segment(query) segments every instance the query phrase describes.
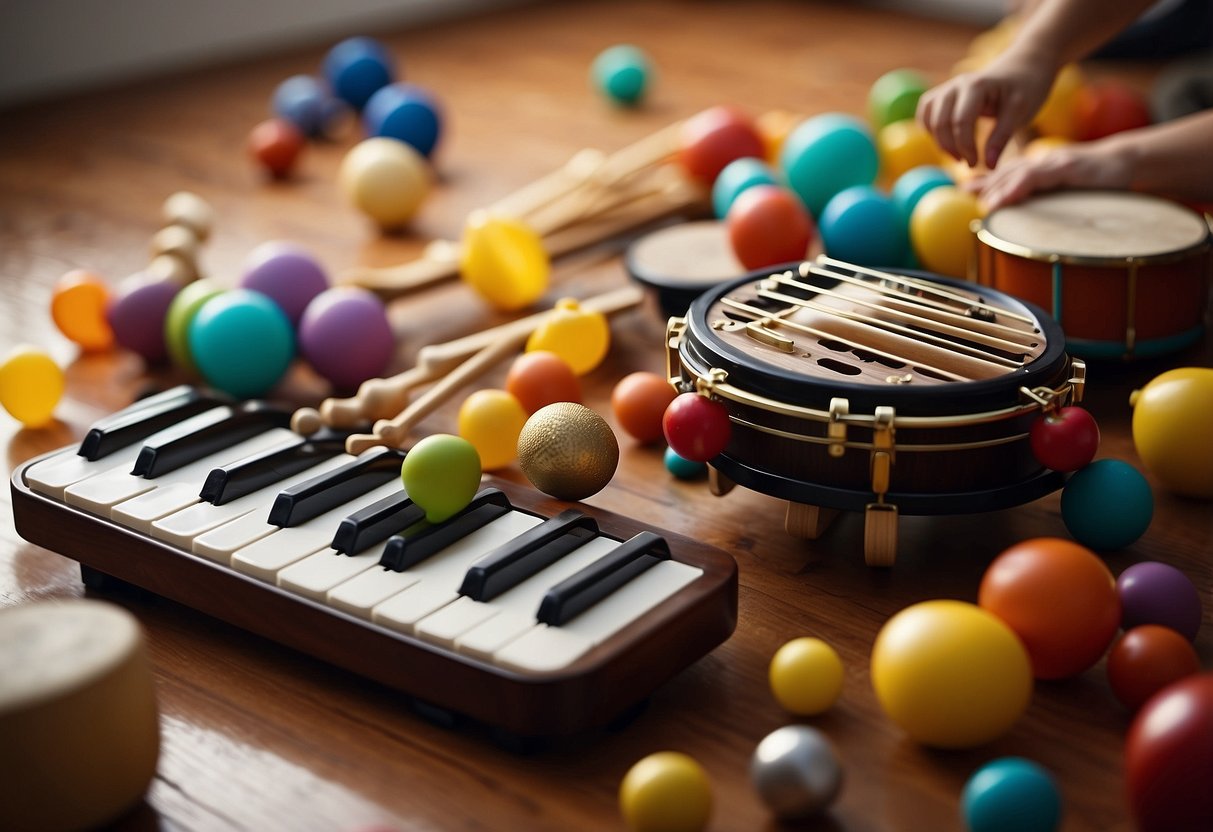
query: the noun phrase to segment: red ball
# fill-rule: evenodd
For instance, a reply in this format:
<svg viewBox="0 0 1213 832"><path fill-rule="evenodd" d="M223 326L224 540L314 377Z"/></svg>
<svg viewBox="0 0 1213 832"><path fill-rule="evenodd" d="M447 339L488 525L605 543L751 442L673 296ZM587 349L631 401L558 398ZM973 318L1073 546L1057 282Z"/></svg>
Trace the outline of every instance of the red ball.
<svg viewBox="0 0 1213 832"><path fill-rule="evenodd" d="M1089 141L1127 130L1148 126L1152 120L1148 104L1144 96L1131 87L1121 82L1109 80L1081 87L1075 95L1074 104L1074 114L1076 138L1081 141Z"/></svg>
<svg viewBox="0 0 1213 832"><path fill-rule="evenodd" d="M745 114L731 107L719 106L701 112L687 119L680 128L680 146L678 157L680 163L689 176L710 185L725 166L736 159L744 157L764 158L766 148L755 126Z"/></svg>
<svg viewBox="0 0 1213 832"><path fill-rule="evenodd" d="M666 378L650 372L635 372L625 377L617 383L612 392L611 403L615 418L627 433L642 443L655 442L663 438L663 421L666 410L675 397L676 391Z"/></svg>
<svg viewBox="0 0 1213 832"><path fill-rule="evenodd" d="M1149 700L1138 713L1129 730L1125 751L1127 793L1131 811L1141 832L1169 832L1213 829L1213 707L1213 672L1184 679L1165 688Z"/></svg>
<svg viewBox="0 0 1213 832"><path fill-rule="evenodd" d="M248 151L254 160L276 178L284 178L290 174L305 143L305 138L299 130L283 119L271 118L256 125L250 133L248 140Z"/></svg>
<svg viewBox="0 0 1213 832"><path fill-rule="evenodd" d="M1119 628L1121 612L1115 581L1107 566L1091 551L1072 541L1055 538L1036 538L1012 546L997 557L986 570L979 588L979 605L1000 618L1019 636L1028 652L1036 679L1056 679L1077 675L1095 664L1103 655Z"/></svg>
<svg viewBox="0 0 1213 832"><path fill-rule="evenodd" d="M776 185L758 185L746 189L735 199L726 216L726 223L732 248L738 259L748 269L753 270L804 259L808 248L814 237L815 227L806 207L792 191Z"/></svg>
<svg viewBox="0 0 1213 832"><path fill-rule="evenodd" d="M1106 667L1109 683L1116 698L1130 710L1136 710L1155 693L1170 684L1200 671L1199 659L1191 643L1178 632L1163 626L1148 624L1130 629L1118 639L1109 652Z"/></svg>
<svg viewBox="0 0 1213 832"><path fill-rule="evenodd" d="M689 392L677 396L666 409L662 421L663 431L668 445L680 456L695 462L707 462L722 452L730 440L731 428L728 411L722 403L694 392Z"/></svg>
<svg viewBox="0 0 1213 832"><path fill-rule="evenodd" d="M1029 431L1030 446L1035 457L1044 467L1063 472L1075 471L1088 465L1093 459L1098 449L1100 438L1099 426L1089 412L1079 406L1062 407L1054 413L1043 415L1034 422Z"/></svg>

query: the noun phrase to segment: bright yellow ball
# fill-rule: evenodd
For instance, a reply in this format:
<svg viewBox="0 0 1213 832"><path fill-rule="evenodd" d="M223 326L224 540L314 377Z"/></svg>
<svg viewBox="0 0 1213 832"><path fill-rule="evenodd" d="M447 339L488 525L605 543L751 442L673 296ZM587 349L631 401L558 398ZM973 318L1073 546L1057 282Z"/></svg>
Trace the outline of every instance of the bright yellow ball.
<svg viewBox="0 0 1213 832"><path fill-rule="evenodd" d="M495 217L477 211L469 220L464 230L460 269L463 280L497 308L510 311L526 307L540 298L547 289L550 275L550 258L539 235L526 224L508 217Z"/></svg>
<svg viewBox="0 0 1213 832"><path fill-rule="evenodd" d="M375 137L363 141L350 150L342 161L338 177L341 189L356 208L367 215L385 229L397 228L408 223L415 215L429 192L431 175L428 163L419 153L406 143L386 137Z"/></svg>
<svg viewBox="0 0 1213 832"><path fill-rule="evenodd" d="M15 418L28 428L42 427L52 420L53 412L63 393L65 384L63 372L51 357L43 351L31 346L20 346L13 349L0 367L0 403Z"/></svg>
<svg viewBox="0 0 1213 832"><path fill-rule="evenodd" d="M578 376L585 375L597 367L607 355L610 344L610 330L605 316L601 313L582 310L575 299L561 299L545 322L534 331L527 341L526 351L546 350L557 354L569 365Z"/></svg>
<svg viewBox="0 0 1213 832"><path fill-rule="evenodd" d="M517 455L518 438L528 418L528 414L517 399L507 391L496 389L483 389L473 393L464 400L458 415L458 427L459 435L470 442L478 452L483 470L492 470L504 467L513 462Z"/></svg>
<svg viewBox="0 0 1213 832"><path fill-rule="evenodd" d="M1213 498L1213 432L1209 428L1210 415L1213 411L1213 368L1188 367L1167 371L1154 378L1132 397L1133 412L1132 431L1136 449L1147 469L1170 491L1186 496L1207 499Z"/></svg>
<svg viewBox="0 0 1213 832"><path fill-rule="evenodd" d="M1034 118L1032 124L1041 135L1072 139L1076 138L1077 128L1075 113L1076 96L1085 83L1082 73L1075 64L1068 64L1059 71L1049 94Z"/></svg>
<svg viewBox="0 0 1213 832"><path fill-rule="evenodd" d="M628 827L635 832L698 832L706 827L711 814L712 802L711 785L702 767L691 757L683 753L667 751L652 754L637 762L626 774L621 784L619 796L621 810Z"/></svg>
<svg viewBox="0 0 1213 832"><path fill-rule="evenodd" d="M776 699L784 709L794 714L808 716L822 713L832 706L842 691L844 676L843 664L835 649L819 638L801 637L787 642L776 652L769 666L768 676L771 689Z"/></svg>
<svg viewBox="0 0 1213 832"><path fill-rule="evenodd" d="M957 749L976 747L996 739L1010 729L1029 704L1033 681L1028 653L1016 634L996 616L973 604L942 599L914 604L891 617L878 634L871 656L871 677L877 698L887 715L917 742L933 747Z"/></svg>
<svg viewBox="0 0 1213 832"><path fill-rule="evenodd" d="M906 119L891 123L881 128L877 135L877 146L879 154L881 175L886 182L893 182L910 169L921 166L937 166L941 160L941 151L928 131L914 119Z"/></svg>
<svg viewBox="0 0 1213 832"><path fill-rule="evenodd" d="M983 215L974 195L954 187L942 186L933 189L923 196L914 208L910 220L910 237L917 260L925 269L947 276L966 278L974 255L975 237L970 224Z"/></svg>

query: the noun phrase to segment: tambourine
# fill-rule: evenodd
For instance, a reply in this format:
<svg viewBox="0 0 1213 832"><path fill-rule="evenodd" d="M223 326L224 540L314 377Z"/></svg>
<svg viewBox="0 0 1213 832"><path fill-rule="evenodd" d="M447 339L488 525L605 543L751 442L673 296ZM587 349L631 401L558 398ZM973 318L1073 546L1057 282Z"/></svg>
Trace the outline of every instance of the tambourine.
<svg viewBox="0 0 1213 832"><path fill-rule="evenodd" d="M866 516L865 555L871 565L890 565L895 558L897 514L947 514L994 510L1033 500L1064 485L1064 475L1044 468L1031 453L1028 430L1043 411L1081 401L1085 379L1085 363L1068 355L1060 327L1039 309L992 289L922 273L892 274L820 257L785 271L753 273L700 296L684 318L671 318L667 333L667 368L674 385L719 399L728 411L732 428L729 446L710 462L712 491L724 494L734 483L788 501L786 530L801 537L816 537L835 510L863 510Z"/></svg>
<svg viewBox="0 0 1213 832"><path fill-rule="evenodd" d="M978 242L977 278L980 283L1042 307L1061 324L1071 353L1097 359L1146 358L1178 351L1198 341L1203 332L1209 289L1211 238L1206 219L1179 204L1144 194L1124 192L1070 191L1047 194L995 211L974 226Z"/></svg>

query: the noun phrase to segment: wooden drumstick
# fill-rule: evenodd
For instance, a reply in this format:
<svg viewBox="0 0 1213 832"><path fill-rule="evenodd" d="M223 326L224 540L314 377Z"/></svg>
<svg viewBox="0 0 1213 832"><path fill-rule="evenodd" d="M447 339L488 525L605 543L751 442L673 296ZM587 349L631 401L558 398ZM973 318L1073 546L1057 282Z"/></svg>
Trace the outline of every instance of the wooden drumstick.
<svg viewBox="0 0 1213 832"><path fill-rule="evenodd" d="M458 390L490 369L506 357L517 350L518 345L507 340L501 340L489 344L456 368L393 419L376 421L373 434L357 434L349 437L346 442L347 453L356 455L376 445L399 447L405 439L410 429L440 406Z"/></svg>

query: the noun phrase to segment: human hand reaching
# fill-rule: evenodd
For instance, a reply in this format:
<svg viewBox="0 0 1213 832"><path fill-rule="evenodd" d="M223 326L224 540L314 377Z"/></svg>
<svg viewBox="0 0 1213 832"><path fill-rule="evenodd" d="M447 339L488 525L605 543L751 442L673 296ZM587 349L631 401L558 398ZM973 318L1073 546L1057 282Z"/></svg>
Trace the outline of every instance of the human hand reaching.
<svg viewBox="0 0 1213 832"><path fill-rule="evenodd" d="M977 177L965 185L967 189L977 193L986 212L1021 201L1036 192L1066 187L1094 189L1128 189L1132 183L1133 169L1132 160L1127 150L1129 146L1119 142L1092 142L1058 148L1042 156L1017 158L998 169Z"/></svg>

